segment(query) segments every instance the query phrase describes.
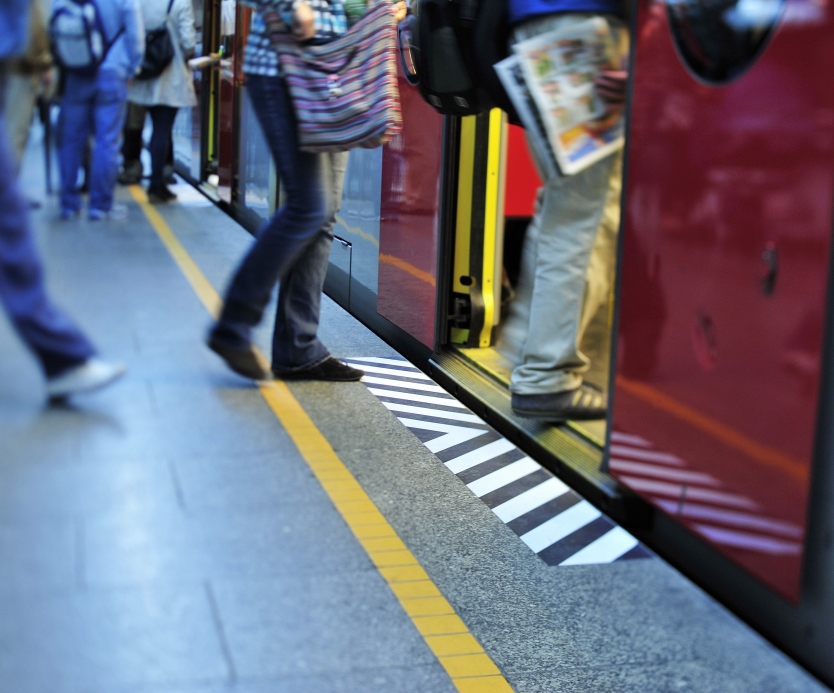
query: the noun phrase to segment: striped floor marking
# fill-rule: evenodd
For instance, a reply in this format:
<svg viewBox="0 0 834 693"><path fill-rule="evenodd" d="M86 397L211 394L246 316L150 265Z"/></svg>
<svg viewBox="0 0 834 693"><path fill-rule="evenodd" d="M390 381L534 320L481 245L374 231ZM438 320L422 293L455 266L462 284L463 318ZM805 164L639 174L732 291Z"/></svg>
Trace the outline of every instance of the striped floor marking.
<svg viewBox="0 0 834 693"><path fill-rule="evenodd" d="M407 361L402 358L349 358L348 363L367 372L363 380L374 395L406 426L506 524L518 534L522 541L548 564L561 566L607 563L651 556L650 552L635 539L502 436ZM677 472L688 478L706 483L707 479L693 472Z"/></svg>
<svg viewBox="0 0 834 693"><path fill-rule="evenodd" d="M713 543L728 548L772 555L797 555L802 551L803 528L796 524L762 515L758 504L752 498L722 489L722 482L709 474L688 469L688 462L675 455L658 449L648 440L627 432L616 430L612 432L610 467L613 474L629 487L642 493L655 505Z"/></svg>
<svg viewBox="0 0 834 693"><path fill-rule="evenodd" d="M513 693L512 689L495 664L382 514L284 383L280 381L259 383L261 393L329 497L405 611L460 693ZM148 203L144 192L137 186L130 186L131 193L176 263L209 313L216 316L222 303L218 294L157 210Z"/></svg>

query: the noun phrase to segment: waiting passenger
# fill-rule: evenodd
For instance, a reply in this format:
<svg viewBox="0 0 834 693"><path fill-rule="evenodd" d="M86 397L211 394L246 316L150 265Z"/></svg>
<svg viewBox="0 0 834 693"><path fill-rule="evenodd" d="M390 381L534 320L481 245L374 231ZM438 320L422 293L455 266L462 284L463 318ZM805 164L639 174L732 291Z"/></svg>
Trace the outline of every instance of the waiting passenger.
<svg viewBox="0 0 834 693"><path fill-rule="evenodd" d="M27 206L19 191L16 179L14 161L9 145L3 97L7 75L6 61L20 53L25 43L30 0L5 0L0 5L0 298L18 334L39 359L47 379L47 393L52 398L59 398L102 387L111 383L125 372L124 366L96 359L94 347L73 323L51 303L45 288L43 270L29 223Z"/></svg>
<svg viewBox="0 0 834 693"><path fill-rule="evenodd" d="M191 74L185 60L193 54L196 41L195 22L191 0L143 0L142 10L145 27L149 28L167 26L173 42L174 52L172 60L157 78L134 80L128 91L128 99L131 104L147 107L153 123L153 132L150 143L151 163L151 177L147 193L151 202L169 202L177 196L167 187L164 172L171 146L174 123L178 109L194 107L197 103Z"/></svg>
<svg viewBox="0 0 834 693"><path fill-rule="evenodd" d="M526 239L518 294L507 320L506 331L525 334L511 378L512 408L518 415L549 421L603 418L607 407L603 393L582 381L590 363L579 347L583 333L600 303L606 299L615 257L612 239L619 225L619 191L621 183L621 153L603 159L575 175L547 174L547 167L539 166L544 182ZM623 62L628 50L627 30L623 20L625 8L621 0L509 0L510 18L515 27L511 38L514 44L598 15L607 21ZM626 72L610 70L597 76L597 89L609 106L609 117L618 117L625 99ZM534 158L544 162L551 154L535 150L535 142L531 141Z"/></svg>
<svg viewBox="0 0 834 693"><path fill-rule="evenodd" d="M294 2L290 0L258 0L243 60L251 102L277 167L287 201L267 223L238 268L228 288L220 318L209 334L208 344L236 373L259 381L269 376L260 364L251 342L251 331L261 320L275 284L281 281L272 348L272 373L284 379L309 379L331 381L358 381L364 373L333 358L317 335L323 284L328 265L336 214L340 206L348 153L310 153L299 150L293 106L279 71L279 57L271 45L262 11L277 9L284 24L299 41L332 39L345 33L348 23L343 3L326 0ZM406 14L404 4L400 3L401 18Z"/></svg>
<svg viewBox="0 0 834 693"><path fill-rule="evenodd" d="M92 221L108 216L119 217L126 215L126 208L113 206L114 190L119 168L121 130L124 120L128 81L133 78L144 54L144 27L138 0L96 0L94 5L103 25L105 56L97 67L80 69L65 69L65 86L61 104L63 129L58 152L61 177L61 218L70 219L81 211L82 202L77 183L82 156L92 128L94 145L90 175L88 215ZM64 4L74 5L73 0L57 0L52 13L60 12Z"/></svg>

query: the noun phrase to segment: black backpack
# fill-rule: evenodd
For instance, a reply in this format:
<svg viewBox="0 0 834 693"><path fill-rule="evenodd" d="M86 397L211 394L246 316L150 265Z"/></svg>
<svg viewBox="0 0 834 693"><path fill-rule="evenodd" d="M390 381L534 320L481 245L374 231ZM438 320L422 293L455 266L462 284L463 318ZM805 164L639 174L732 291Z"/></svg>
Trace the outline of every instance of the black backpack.
<svg viewBox="0 0 834 693"><path fill-rule="evenodd" d="M162 25L146 33L146 42L144 59L139 72L136 77L137 80L149 80L160 76L172 61L175 55L175 48L168 24L169 17L174 1L170 0L166 13L165 20Z"/></svg>
<svg viewBox="0 0 834 693"><path fill-rule="evenodd" d="M418 0L414 5L415 15L410 21L408 46L400 36L401 59L407 80L418 87L424 99L441 114L462 116L477 115L497 106L507 112L512 122L519 122L516 112L492 66L508 56L510 32L507 0ZM411 60L404 59L407 52Z"/></svg>

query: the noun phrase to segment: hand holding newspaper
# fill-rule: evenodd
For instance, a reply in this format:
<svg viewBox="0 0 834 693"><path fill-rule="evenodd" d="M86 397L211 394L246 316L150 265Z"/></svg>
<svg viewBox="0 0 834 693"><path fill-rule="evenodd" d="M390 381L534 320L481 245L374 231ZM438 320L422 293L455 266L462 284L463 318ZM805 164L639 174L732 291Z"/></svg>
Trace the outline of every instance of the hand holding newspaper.
<svg viewBox="0 0 834 693"><path fill-rule="evenodd" d="M624 142L622 118L604 119L607 107L595 90L594 81L602 70L618 68L614 41L606 21L601 18L591 18L516 44L513 48L515 54L494 66L527 129L533 139L546 140L562 173L566 175L575 174L620 149Z"/></svg>

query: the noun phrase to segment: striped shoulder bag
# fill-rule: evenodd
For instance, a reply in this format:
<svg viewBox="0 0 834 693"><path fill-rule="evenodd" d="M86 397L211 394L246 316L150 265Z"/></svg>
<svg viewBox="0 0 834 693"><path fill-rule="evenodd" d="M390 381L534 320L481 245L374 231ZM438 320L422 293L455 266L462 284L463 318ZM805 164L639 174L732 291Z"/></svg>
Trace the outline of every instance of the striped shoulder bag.
<svg viewBox="0 0 834 693"><path fill-rule="evenodd" d="M385 143L402 130L402 121L397 83L396 52L397 29L390 0L369 0L367 13L343 35L324 44L312 45L297 42L291 34L270 32L270 42L279 55L281 73L288 87L296 114L300 150L311 152L335 152L358 148L375 148Z"/></svg>

